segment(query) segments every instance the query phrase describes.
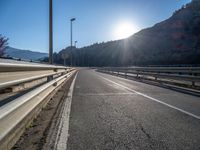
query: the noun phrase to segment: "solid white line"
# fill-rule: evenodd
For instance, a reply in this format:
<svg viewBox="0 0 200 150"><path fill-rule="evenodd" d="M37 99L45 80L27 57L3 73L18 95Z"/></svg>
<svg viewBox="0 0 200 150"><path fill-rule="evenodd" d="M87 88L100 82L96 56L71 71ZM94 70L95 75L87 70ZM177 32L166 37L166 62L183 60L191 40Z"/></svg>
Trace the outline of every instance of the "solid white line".
<svg viewBox="0 0 200 150"><path fill-rule="evenodd" d="M69 121L71 108L72 98L74 87L77 75L77 73L75 77L76 78L74 78L69 90L67 97L65 100L64 106L63 106L64 108L62 112L62 115L60 121L59 128L57 134L55 145L55 148L53 149L60 150L66 150L67 148L67 144L69 133L68 135L69 127Z"/></svg>
<svg viewBox="0 0 200 150"><path fill-rule="evenodd" d="M75 95L77 96L110 96L123 95L135 95L136 93L131 92L129 93L79 93Z"/></svg>
<svg viewBox="0 0 200 150"><path fill-rule="evenodd" d="M155 98L151 97L147 95L134 90L121 84L120 84L108 79L101 76L98 77L104 78L103 79L108 81L123 88L128 90L129 91L133 92L139 95L149 99L153 101L157 102L164 105L179 111L183 113L193 117L197 119L200 119L200 116L194 114L189 112L177 107L166 103L162 101Z"/></svg>

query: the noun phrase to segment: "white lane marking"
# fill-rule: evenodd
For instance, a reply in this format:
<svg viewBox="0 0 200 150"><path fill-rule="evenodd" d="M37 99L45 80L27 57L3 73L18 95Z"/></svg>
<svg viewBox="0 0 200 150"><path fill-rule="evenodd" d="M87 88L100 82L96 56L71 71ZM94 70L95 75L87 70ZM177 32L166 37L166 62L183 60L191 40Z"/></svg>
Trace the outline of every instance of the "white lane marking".
<svg viewBox="0 0 200 150"><path fill-rule="evenodd" d="M123 95L134 95L137 93L133 93L132 92L128 93L78 93L74 96L110 96Z"/></svg>
<svg viewBox="0 0 200 150"><path fill-rule="evenodd" d="M147 95L134 90L121 84L120 84L108 79L101 76L98 77L104 78L103 79L108 81L123 88L136 93L137 94L144 97L156 102L157 102L164 105L179 111L183 113L193 117L197 119L200 119L200 116L194 114L182 109L172 105L166 103L162 101L155 98L151 97Z"/></svg>
<svg viewBox="0 0 200 150"><path fill-rule="evenodd" d="M67 144L69 133L68 135L69 127L69 122L71 107L72 97L75 83L77 75L77 73L75 77L76 78L74 78L69 90L67 97L65 100L64 106L63 106L64 108L62 112L62 115L60 121L59 127L56 138L55 147L54 149L59 150L66 150L67 148Z"/></svg>

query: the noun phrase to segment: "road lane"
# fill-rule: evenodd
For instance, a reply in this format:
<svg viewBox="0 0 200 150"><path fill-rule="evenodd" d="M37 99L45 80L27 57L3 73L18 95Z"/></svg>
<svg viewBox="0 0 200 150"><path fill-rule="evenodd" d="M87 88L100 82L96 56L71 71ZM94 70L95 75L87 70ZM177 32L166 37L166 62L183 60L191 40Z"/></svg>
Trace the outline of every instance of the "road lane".
<svg viewBox="0 0 200 150"><path fill-rule="evenodd" d="M194 114L189 112L177 107L164 102L163 101L152 97L145 94L132 89L128 87L113 81L103 77L101 77L107 81L112 83L125 89L127 89L127 90L137 94L141 96L146 98L146 99L154 101L159 103L168 107L179 111L185 114L200 120L200 116Z"/></svg>
<svg viewBox="0 0 200 150"><path fill-rule="evenodd" d="M67 145L68 149L72 150L81 149L93 150L94 149L172 149L200 149L199 143L200 139L199 130L200 132L200 122L199 120L174 109L167 107L156 102L147 100L147 98L130 91L111 82L106 81L103 77L133 89L147 94L156 98L162 98L175 102L172 104L179 104L181 98L183 97L181 108L184 108L187 104L191 105L186 109L190 109L193 107L192 103L194 102L194 111L198 116L198 111L200 102L197 97L191 96L146 84L119 78L95 72L91 70L81 70L78 74L74 89L69 126L69 137ZM186 99L191 102L185 104Z"/></svg>
<svg viewBox="0 0 200 150"><path fill-rule="evenodd" d="M106 74L100 73L97 74L104 78L105 78L108 80L110 80L116 83L131 89L135 91L146 95L162 101L166 103L184 110L189 112L198 116L200 116L200 99L199 97L174 91L169 89L159 87L155 85L146 84L141 82L134 81L118 77Z"/></svg>

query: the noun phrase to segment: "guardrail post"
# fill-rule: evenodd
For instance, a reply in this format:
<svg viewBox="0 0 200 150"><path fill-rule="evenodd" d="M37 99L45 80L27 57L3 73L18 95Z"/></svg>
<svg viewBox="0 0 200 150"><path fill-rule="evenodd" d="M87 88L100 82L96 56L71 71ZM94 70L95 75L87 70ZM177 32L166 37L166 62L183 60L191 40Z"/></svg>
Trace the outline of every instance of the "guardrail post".
<svg viewBox="0 0 200 150"><path fill-rule="evenodd" d="M125 78L127 78L127 72L125 72Z"/></svg>
<svg viewBox="0 0 200 150"><path fill-rule="evenodd" d="M48 76L47 78L47 82L51 81L52 79L53 81L53 76Z"/></svg>
<svg viewBox="0 0 200 150"><path fill-rule="evenodd" d="M195 86L195 81L192 81L192 86Z"/></svg>
<svg viewBox="0 0 200 150"><path fill-rule="evenodd" d="M61 75L62 76L66 73L64 72L62 72Z"/></svg>

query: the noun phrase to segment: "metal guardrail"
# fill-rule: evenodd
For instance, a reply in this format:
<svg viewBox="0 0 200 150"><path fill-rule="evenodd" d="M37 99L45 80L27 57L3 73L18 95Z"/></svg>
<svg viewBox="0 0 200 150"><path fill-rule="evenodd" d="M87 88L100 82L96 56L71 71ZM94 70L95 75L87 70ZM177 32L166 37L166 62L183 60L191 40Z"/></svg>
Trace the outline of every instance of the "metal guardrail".
<svg viewBox="0 0 200 150"><path fill-rule="evenodd" d="M10 102L0 107L0 149L9 149L13 146L25 129L28 123L30 123L32 119L36 116L48 101L45 98L52 94L64 81L68 80L73 77L76 72L74 68L65 67L61 66L47 65L31 64L22 64L4 63L0 63L0 89L7 88L14 85L18 85L43 78L47 78L47 82L32 90L24 94ZM30 71L33 75L26 78L20 78L20 76L13 79L16 73L25 73ZM4 82L2 79L7 77L1 77L2 74L8 74L7 78L12 77ZM37 71L37 75L33 74Z"/></svg>
<svg viewBox="0 0 200 150"><path fill-rule="evenodd" d="M5 78L9 78L9 76L13 76L17 73L22 72L20 73L25 73L29 71L33 71L31 72L33 73L31 77L19 78L19 77L13 80L13 78L11 78L11 80L2 81L0 77L0 81L0 90L7 88L11 86L21 84L27 82L28 82L40 79L45 77L49 80L53 79L53 76L57 75L61 75L71 71L73 68L66 67L62 66L44 65L34 64L22 64L4 63L0 63L0 76L1 76L2 73L7 73L9 75ZM39 75L34 75L34 71L41 71L44 70L51 71L53 72L43 73ZM3 74L4 75L6 74Z"/></svg>
<svg viewBox="0 0 200 150"><path fill-rule="evenodd" d="M191 82L192 86L196 86L196 82L200 82L200 67L106 67L104 68L99 68L98 70L103 72L119 74L123 74L126 76L131 76L135 75L136 79L137 78L153 77L155 80L162 79L167 79L181 81L187 81Z"/></svg>
<svg viewBox="0 0 200 150"><path fill-rule="evenodd" d="M177 73L182 74L180 73L191 74L200 74L200 67L105 67L107 68L102 68L105 69L120 70L126 71L128 70L142 72L152 72L163 73L161 72L168 73Z"/></svg>
<svg viewBox="0 0 200 150"><path fill-rule="evenodd" d="M28 64L22 64L18 63L20 64L8 63L0 63L0 72L9 72L24 71L29 71L44 70L52 70L57 71L59 69L69 69L69 67L59 66L50 65L40 64L32 64L34 63L30 64L32 63Z"/></svg>

